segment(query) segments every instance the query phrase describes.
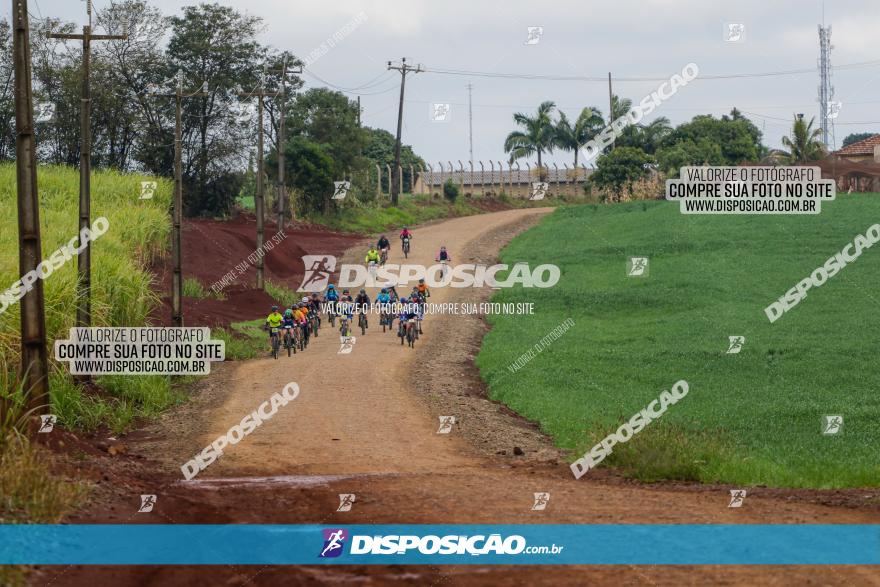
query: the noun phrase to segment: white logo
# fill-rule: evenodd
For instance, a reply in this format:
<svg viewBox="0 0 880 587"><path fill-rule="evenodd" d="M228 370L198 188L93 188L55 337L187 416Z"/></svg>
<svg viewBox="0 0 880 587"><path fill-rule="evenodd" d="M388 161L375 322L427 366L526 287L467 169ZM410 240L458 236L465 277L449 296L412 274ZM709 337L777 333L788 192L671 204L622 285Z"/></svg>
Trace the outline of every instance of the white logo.
<svg viewBox="0 0 880 587"><path fill-rule="evenodd" d="M446 434L450 433L453 429L456 420L455 416L439 416L440 425L437 431L437 434Z"/></svg>
<svg viewBox="0 0 880 587"><path fill-rule="evenodd" d="M340 338L341 346L337 354L350 354L357 339L353 336L341 336Z"/></svg>
<svg viewBox="0 0 880 587"><path fill-rule="evenodd" d="M745 336L729 336L729 347L726 354L737 354L740 352L745 341Z"/></svg>
<svg viewBox="0 0 880 587"><path fill-rule="evenodd" d="M351 510L356 498L355 494L338 494L340 502L337 512L346 512Z"/></svg>
<svg viewBox="0 0 880 587"><path fill-rule="evenodd" d="M627 275L631 277L644 277L648 276L648 269L649 259L646 257L630 257L627 262Z"/></svg>
<svg viewBox="0 0 880 587"><path fill-rule="evenodd" d="M152 511L156 503L157 495L143 494L139 497L141 497L141 504L138 510L138 513L148 513Z"/></svg>
<svg viewBox="0 0 880 587"><path fill-rule="evenodd" d="M724 30L724 39L728 42L744 42L745 38L745 25L742 23L725 23Z"/></svg>
<svg viewBox="0 0 880 587"><path fill-rule="evenodd" d="M830 119L836 119L839 115L840 111L842 107L842 102L838 101L829 101L827 104L826 113L826 117Z"/></svg>
<svg viewBox="0 0 880 587"><path fill-rule="evenodd" d="M535 200L543 200L550 185L546 182L533 182L532 185L532 191L531 195L529 199L534 201Z"/></svg>
<svg viewBox="0 0 880 587"><path fill-rule="evenodd" d="M57 421L57 416L50 414L48 415L40 415L41 423L38 433L47 433L52 432L54 426Z"/></svg>
<svg viewBox="0 0 880 587"><path fill-rule="evenodd" d="M841 431L843 424L843 415L824 415L823 420L822 431L823 435L836 435Z"/></svg>
<svg viewBox="0 0 880 587"><path fill-rule="evenodd" d="M45 123L53 121L55 117L56 105L50 102L40 102L37 107L37 111L35 121L37 123Z"/></svg>
<svg viewBox="0 0 880 587"><path fill-rule="evenodd" d="M550 494L545 492L535 492L534 495L534 503L531 509L533 511L538 511L545 510L550 498Z"/></svg>
<svg viewBox="0 0 880 587"><path fill-rule="evenodd" d="M303 259L305 271L303 281L298 290L308 292L321 292L325 290L329 282L330 275L335 271L336 265L336 257L329 255L304 255Z"/></svg>
<svg viewBox="0 0 880 587"><path fill-rule="evenodd" d="M153 198L157 185L157 181L141 181L141 190L139 199L144 200Z"/></svg>
<svg viewBox="0 0 880 587"><path fill-rule="evenodd" d="M737 508L741 507L746 496L746 490L730 490L730 494L731 498L728 507L731 508Z"/></svg>
<svg viewBox="0 0 880 587"><path fill-rule="evenodd" d="M528 26L527 29L527 38L524 44L527 45L534 45L538 44L543 34L543 26Z"/></svg>
<svg viewBox="0 0 880 587"><path fill-rule="evenodd" d="M432 103L430 113L431 120L434 122L449 122L451 118L451 107L449 103Z"/></svg>
<svg viewBox="0 0 880 587"><path fill-rule="evenodd" d="M331 199L341 200L345 198L350 187L350 181L334 181L334 193Z"/></svg>

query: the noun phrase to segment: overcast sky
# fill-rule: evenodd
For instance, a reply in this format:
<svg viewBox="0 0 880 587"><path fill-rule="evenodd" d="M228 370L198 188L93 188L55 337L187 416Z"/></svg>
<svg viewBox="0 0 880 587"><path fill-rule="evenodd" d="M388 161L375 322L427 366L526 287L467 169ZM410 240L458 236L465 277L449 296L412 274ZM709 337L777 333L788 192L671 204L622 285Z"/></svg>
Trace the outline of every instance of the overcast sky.
<svg viewBox="0 0 880 587"><path fill-rule="evenodd" d="M304 58L362 12L364 21L307 69L316 77L305 74L306 87L362 88L363 124L396 132L400 75L387 69L387 61L402 58L430 69L554 76L602 76L667 78L691 62L698 64L701 75L772 72L810 68L809 74L693 81L647 117L666 116L675 125L697 114L724 114L736 105L764 132L766 145L778 146L795 112L818 115L818 24L822 22L822 0L755 0L720 2L701 0L617 0L613 2L588 0L531 2L346 0L310 1L272 0L220 0L220 4L229 5L265 19L264 42ZM403 139L429 162L468 160L468 83L473 85L473 147L475 160L505 160L503 138L514 128L513 112L533 112L541 101L552 100L573 119L583 106L595 105L608 116L608 82L493 78L427 72L407 76ZM880 131L880 8L877 0L839 0L825 2L825 23L832 25L832 66L876 60L878 65L834 70L835 98L843 104L834 126L837 146L849 132ZM29 0L31 12L85 23L84 0ZM660 82L619 82L615 82L614 92L637 102ZM742 43L724 40L725 23L741 23L746 27ZM169 15L196 1L153 0L153 4ZM450 103L449 122L431 121L432 103ZM526 44L528 27L544 27L537 44ZM556 153L551 161L571 163L571 153ZM98 10L109 0L93 0Z"/></svg>

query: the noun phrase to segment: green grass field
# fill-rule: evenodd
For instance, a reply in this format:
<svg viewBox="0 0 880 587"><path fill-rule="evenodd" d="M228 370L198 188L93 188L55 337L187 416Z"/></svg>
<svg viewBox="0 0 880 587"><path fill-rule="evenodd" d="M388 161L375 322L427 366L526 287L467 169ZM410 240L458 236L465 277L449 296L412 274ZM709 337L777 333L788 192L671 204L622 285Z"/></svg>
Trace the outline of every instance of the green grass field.
<svg viewBox="0 0 880 587"><path fill-rule="evenodd" d="M673 203L651 202L561 208L535 228L515 239L502 253L503 262L556 263L563 273L556 288L501 290L493 301L536 303L532 317L494 317L477 361L492 396L533 421L577 458L681 378L690 382L689 394L598 466L616 466L629 475L643 480L678 479L790 487L880 486L880 394L878 390L880 331L877 326L880 297L880 245L869 249L771 325L763 309L880 219L880 195L840 195L816 216L684 216ZM515 374L507 367L568 317L576 324ZM629 255L650 257L648 278L635 278L625 275ZM845 424L838 435L821 434L823 415L843 414ZM729 335L746 336L740 354L726 354Z"/></svg>

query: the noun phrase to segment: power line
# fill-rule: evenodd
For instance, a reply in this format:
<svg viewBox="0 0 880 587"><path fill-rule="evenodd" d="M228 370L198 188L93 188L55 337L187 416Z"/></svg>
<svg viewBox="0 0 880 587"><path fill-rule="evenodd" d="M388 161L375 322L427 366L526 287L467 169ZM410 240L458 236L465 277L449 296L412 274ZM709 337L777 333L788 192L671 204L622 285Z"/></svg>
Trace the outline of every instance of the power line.
<svg viewBox="0 0 880 587"><path fill-rule="evenodd" d="M607 82L607 76L562 76L539 74L524 74L493 72L487 72L437 68L426 68L424 72L446 75L514 79L527 79L552 81ZM701 74L695 79L704 80L755 78L794 75L816 72L816 68L797 69L750 73L714 74ZM660 77L647 76L643 77L613 77L612 80L616 82L657 82L668 81L669 77ZM835 66L835 70L841 70L880 66L880 60L873 60Z"/></svg>

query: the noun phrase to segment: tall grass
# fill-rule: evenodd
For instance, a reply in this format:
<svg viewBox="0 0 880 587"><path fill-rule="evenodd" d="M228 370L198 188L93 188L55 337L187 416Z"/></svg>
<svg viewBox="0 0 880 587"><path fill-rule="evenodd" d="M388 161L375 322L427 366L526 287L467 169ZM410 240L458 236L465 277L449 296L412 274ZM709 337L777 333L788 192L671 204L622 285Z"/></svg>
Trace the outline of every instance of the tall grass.
<svg viewBox="0 0 880 587"><path fill-rule="evenodd" d="M109 230L90 244L92 257L92 319L95 326L141 326L146 324L150 311L159 300L151 288L152 277L146 267L162 255L168 241L170 226L168 213L173 185L168 180L112 171L99 171L92 174L92 219L103 216L109 220ZM177 399L170 389L166 378L154 377L100 378L107 395L91 396L73 384L64 367L52 361L50 383L52 409L64 426L89 430L104 424L117 431L136 416L154 413L158 406L173 404ZM77 169L58 166L41 166L38 170L38 188L43 259L78 234L78 199L79 173ZM68 337L69 329L74 326L76 309L77 261L75 256L43 281L46 312L46 328L50 355L55 339ZM14 164L1 164L0 169L0 289L4 290L19 279L16 180ZM0 315L0 372L8 374L18 371L20 358L19 338L20 314L18 306L12 306ZM139 200L143 180L157 181L157 188L152 199Z"/></svg>

